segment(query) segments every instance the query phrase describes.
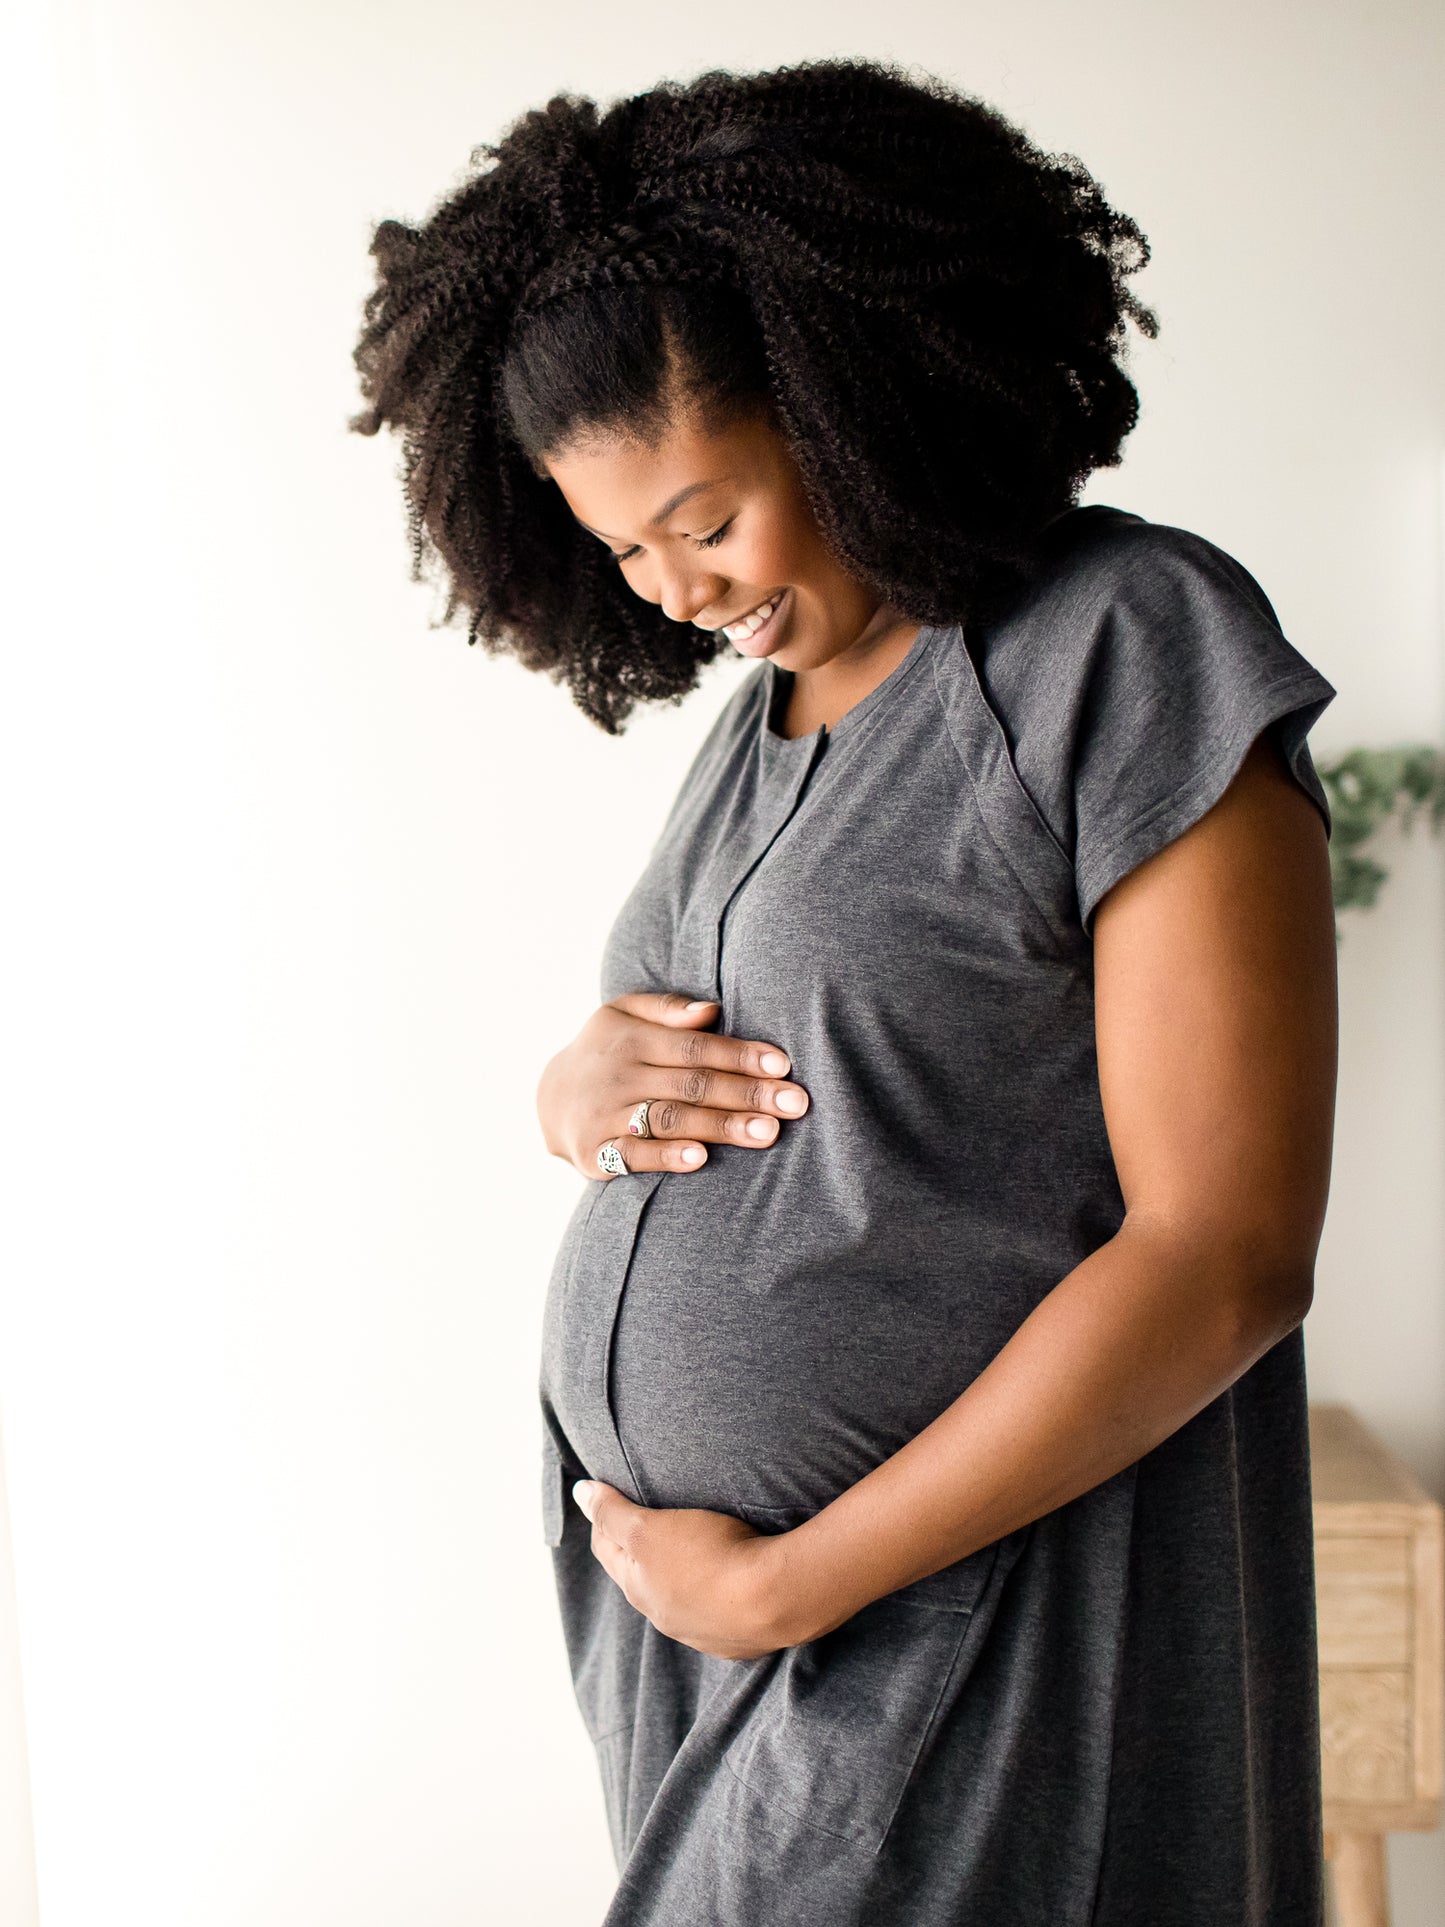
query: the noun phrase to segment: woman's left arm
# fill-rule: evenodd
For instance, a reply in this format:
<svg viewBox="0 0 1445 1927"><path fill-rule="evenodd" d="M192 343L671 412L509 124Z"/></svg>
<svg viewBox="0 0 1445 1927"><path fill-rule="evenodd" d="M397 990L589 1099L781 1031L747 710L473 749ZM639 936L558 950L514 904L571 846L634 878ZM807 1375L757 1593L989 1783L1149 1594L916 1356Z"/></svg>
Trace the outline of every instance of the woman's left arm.
<svg viewBox="0 0 1445 1927"><path fill-rule="evenodd" d="M953 1563L1077 1497L1141 1458L1198 1413L1301 1321L1308 1309L1329 1181L1336 1065L1335 940L1325 827L1268 737L1260 738L1221 800L1190 829L1119 882L1100 903L1094 921L1097 1059L1104 1115L1127 1213L1119 1231L1053 1288L968 1389L911 1442L793 1533L763 1539L713 1514L649 1512L602 1486L587 1497L598 1557L662 1630L701 1649L741 1656L820 1637L875 1599Z"/></svg>

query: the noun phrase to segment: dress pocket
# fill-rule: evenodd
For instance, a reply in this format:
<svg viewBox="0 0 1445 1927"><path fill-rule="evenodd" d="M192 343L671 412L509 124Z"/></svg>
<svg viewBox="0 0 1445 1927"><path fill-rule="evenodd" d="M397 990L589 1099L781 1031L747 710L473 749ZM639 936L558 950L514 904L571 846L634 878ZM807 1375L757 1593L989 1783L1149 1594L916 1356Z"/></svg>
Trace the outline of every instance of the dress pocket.
<svg viewBox="0 0 1445 1927"><path fill-rule="evenodd" d="M554 1549L562 1544L567 1496L564 1488L567 1476L562 1460L548 1437L542 1447L542 1515L545 1545Z"/></svg>
<svg viewBox="0 0 1445 1927"><path fill-rule="evenodd" d="M912 1587L874 1602L823 1638L780 1653L742 1730L724 1755L731 1772L767 1804L875 1855L883 1845L905 1791L928 1749L941 1705L961 1667L969 1665L974 1609L998 1561L996 1545L949 1569L947 1585Z"/></svg>

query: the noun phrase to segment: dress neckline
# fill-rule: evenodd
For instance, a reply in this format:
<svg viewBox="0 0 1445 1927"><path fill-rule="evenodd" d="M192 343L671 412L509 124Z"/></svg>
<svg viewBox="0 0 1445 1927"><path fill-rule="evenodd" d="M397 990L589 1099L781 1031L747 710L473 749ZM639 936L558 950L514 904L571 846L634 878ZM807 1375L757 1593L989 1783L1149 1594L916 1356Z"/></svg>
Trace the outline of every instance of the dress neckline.
<svg viewBox="0 0 1445 1927"><path fill-rule="evenodd" d="M889 698L918 667L939 629L936 625L922 623L908 650L891 671L831 725L822 724L815 730L796 737L783 736L779 728L793 685L794 672L781 668L770 658L766 661L760 737L766 752L775 757L799 756L813 752L824 738L830 741L851 731L870 711Z"/></svg>

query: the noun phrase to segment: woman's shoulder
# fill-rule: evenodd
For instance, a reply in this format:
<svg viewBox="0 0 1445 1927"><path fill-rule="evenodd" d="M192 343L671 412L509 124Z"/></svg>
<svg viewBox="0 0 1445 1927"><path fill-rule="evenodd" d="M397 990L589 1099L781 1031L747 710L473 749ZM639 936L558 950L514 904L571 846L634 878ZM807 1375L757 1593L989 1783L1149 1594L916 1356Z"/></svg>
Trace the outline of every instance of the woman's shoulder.
<svg viewBox="0 0 1445 1927"><path fill-rule="evenodd" d="M1202 727L1208 710L1236 695L1290 681L1334 693L1285 635L1269 595L1248 568L1219 544L1192 530L1105 505L1088 505L1057 518L1046 531L1042 566L1026 590L1001 617L970 638L970 651L989 698L1014 741L1031 730L1055 734L1061 727L1136 728L1164 709L1182 723L1193 708Z"/></svg>
<svg viewBox="0 0 1445 1927"><path fill-rule="evenodd" d="M1026 595L968 643L978 689L1005 739L1013 772L1076 869L1083 918L1122 871L1178 834L1217 801L1259 733L1273 729L1289 766L1328 824L1328 804L1306 749L1305 737L1336 691L1285 635L1267 594L1251 572L1222 546L1194 532L1102 505L1075 510L1049 526L1044 565Z"/></svg>
<svg viewBox="0 0 1445 1927"><path fill-rule="evenodd" d="M1195 531L1103 503L1078 507L1056 518L1045 529L1041 570L1000 624L1000 641L1036 622L1055 622L1059 603L1071 604L1077 616L1086 617L1117 601L1145 612L1166 607L1171 599L1191 595L1202 603L1238 599L1277 628L1279 623L1268 597L1256 577L1224 547Z"/></svg>

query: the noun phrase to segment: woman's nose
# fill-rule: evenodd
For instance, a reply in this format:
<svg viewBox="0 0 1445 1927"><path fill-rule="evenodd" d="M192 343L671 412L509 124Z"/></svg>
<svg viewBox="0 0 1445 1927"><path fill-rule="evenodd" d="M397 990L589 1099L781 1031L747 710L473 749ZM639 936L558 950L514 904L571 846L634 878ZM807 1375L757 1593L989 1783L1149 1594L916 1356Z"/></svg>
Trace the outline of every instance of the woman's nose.
<svg viewBox="0 0 1445 1927"><path fill-rule="evenodd" d="M665 571L660 579L658 600L668 618L676 622L692 622L703 609L718 606L726 600L725 584L716 574L702 571L692 572L684 568Z"/></svg>

